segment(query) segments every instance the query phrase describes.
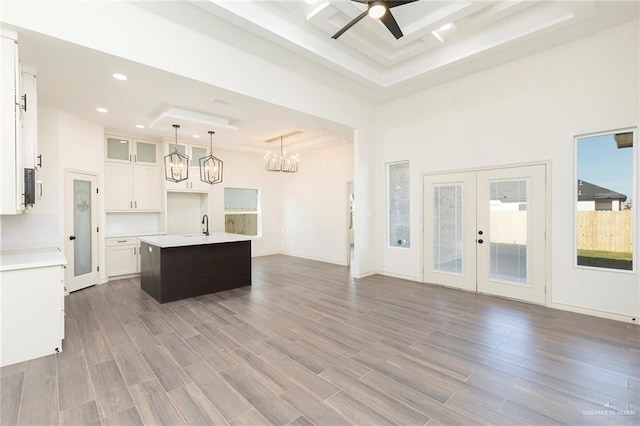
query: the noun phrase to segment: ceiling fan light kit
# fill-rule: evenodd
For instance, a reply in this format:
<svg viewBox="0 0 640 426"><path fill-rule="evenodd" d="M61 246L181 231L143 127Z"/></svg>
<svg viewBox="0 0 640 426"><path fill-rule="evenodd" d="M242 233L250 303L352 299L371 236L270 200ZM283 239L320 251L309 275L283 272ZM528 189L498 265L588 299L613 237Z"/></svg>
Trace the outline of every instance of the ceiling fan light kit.
<svg viewBox="0 0 640 426"><path fill-rule="evenodd" d="M332 36L333 39L337 39L343 34L366 16L369 15L371 18L378 19L383 23L396 39L403 37L403 34L390 9L396 7L406 4L415 2L419 0L351 0L351 1L367 5L367 10L362 13L345 25L345 26Z"/></svg>
<svg viewBox="0 0 640 426"><path fill-rule="evenodd" d="M383 2L379 1L374 3L373 3L369 6L368 13L371 18L378 19L380 18L386 13L387 9L383 3Z"/></svg>

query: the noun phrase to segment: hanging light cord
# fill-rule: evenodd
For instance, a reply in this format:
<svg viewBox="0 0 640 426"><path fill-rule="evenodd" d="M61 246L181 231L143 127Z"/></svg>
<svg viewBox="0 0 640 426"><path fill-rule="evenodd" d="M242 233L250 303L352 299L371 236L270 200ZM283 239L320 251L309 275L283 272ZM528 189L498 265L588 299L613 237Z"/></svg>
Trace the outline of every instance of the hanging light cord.
<svg viewBox="0 0 640 426"><path fill-rule="evenodd" d="M173 125L173 126L175 130L175 140L174 149L174 153L177 153L178 151L177 137L177 133L178 129L180 126L176 124Z"/></svg>

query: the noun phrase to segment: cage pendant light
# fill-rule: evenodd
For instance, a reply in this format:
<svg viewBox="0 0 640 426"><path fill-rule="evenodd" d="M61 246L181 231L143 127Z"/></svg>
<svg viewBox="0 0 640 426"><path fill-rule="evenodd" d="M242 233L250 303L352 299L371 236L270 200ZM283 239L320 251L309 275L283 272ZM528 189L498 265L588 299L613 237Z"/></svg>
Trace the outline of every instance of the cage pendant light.
<svg viewBox="0 0 640 426"><path fill-rule="evenodd" d="M173 126L175 130L175 144L174 151L164 157L165 177L167 181L176 182L181 182L188 179L189 165L189 157L186 155L178 152L177 133L179 125L175 124Z"/></svg>
<svg viewBox="0 0 640 426"><path fill-rule="evenodd" d="M280 156L276 153L272 154L268 152L265 157L265 170L271 172L275 172L294 173L298 171L299 158L298 154L287 157L286 153L283 149L283 135L280 138Z"/></svg>
<svg viewBox="0 0 640 426"><path fill-rule="evenodd" d="M212 155L212 137L215 132L213 131L208 131L210 138L210 155L203 157L199 159L200 175L201 181L211 184L221 183L223 179L223 161Z"/></svg>

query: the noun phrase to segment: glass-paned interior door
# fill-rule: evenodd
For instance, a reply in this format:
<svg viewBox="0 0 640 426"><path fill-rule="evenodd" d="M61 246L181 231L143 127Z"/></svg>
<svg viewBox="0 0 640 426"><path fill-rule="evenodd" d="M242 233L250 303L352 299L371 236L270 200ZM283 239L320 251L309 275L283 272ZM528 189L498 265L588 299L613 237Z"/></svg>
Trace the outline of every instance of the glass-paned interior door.
<svg viewBox="0 0 640 426"><path fill-rule="evenodd" d="M73 210L74 250L74 277L92 272L92 243L93 242L91 213L92 207L92 199L91 195L92 187L90 180L73 179Z"/></svg>
<svg viewBox="0 0 640 426"><path fill-rule="evenodd" d="M474 236L475 230L475 217L476 213L475 204L476 195L475 172L434 175L424 176L424 236L425 246L424 269L424 281L469 290L476 291L476 261Z"/></svg>
<svg viewBox="0 0 640 426"><path fill-rule="evenodd" d="M543 304L545 300L545 201L545 165L531 166L479 171L477 175L477 232L478 291Z"/></svg>
<svg viewBox="0 0 640 426"><path fill-rule="evenodd" d="M87 175L79 173L67 172L65 182L65 254L68 263L66 270L65 283L68 291L73 291L96 284L98 280L97 263L97 233L98 229L97 220L97 177L93 175Z"/></svg>

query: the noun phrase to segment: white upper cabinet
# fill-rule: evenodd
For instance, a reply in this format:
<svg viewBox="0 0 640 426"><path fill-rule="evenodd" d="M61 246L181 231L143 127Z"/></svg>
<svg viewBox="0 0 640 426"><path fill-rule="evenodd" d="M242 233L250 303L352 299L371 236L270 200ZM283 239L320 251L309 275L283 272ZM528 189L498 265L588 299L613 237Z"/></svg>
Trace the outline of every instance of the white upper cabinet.
<svg viewBox="0 0 640 426"><path fill-rule="evenodd" d="M23 157L21 134L22 129L21 116L20 89L20 67L18 53L17 34L3 29L0 37L0 88L0 214L20 214L24 209L23 201L24 185Z"/></svg>
<svg viewBox="0 0 640 426"><path fill-rule="evenodd" d="M25 168L36 168L41 167L41 159L38 155L37 113L37 80L35 70L29 67L23 66L21 74L22 131L23 153L23 163Z"/></svg>
<svg viewBox="0 0 640 426"><path fill-rule="evenodd" d="M105 168L105 210L111 212L128 212L132 211L149 212L158 212L162 210L161 173L158 145L156 142L147 141L115 136L107 136L105 142L106 157Z"/></svg>

